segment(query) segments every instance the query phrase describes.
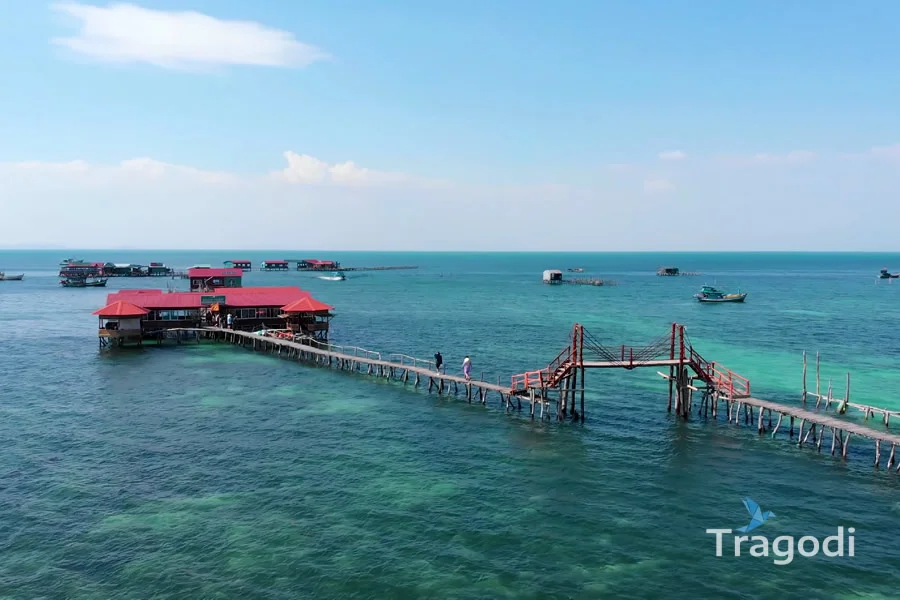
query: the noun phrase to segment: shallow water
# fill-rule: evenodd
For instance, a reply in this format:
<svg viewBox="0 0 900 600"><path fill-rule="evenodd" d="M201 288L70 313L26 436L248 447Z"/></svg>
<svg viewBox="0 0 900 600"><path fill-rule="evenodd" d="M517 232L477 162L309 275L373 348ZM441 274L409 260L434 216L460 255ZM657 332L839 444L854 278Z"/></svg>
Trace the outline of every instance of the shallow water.
<svg viewBox="0 0 900 600"><path fill-rule="evenodd" d="M216 344L149 347L144 350L98 354L93 311L118 287L165 286L173 281L112 279L107 290L60 289L55 280L57 252L0 252L0 271L27 273L24 282L0 282L0 440L0 598L773 598L896 598L900 552L900 478L871 468L872 448L855 440L848 463L734 426L678 422L665 413L665 386L654 372L589 373L585 425L534 422L502 411L495 395L485 407L359 376L311 367ZM249 273L244 284L299 284L335 307L334 341L428 357L439 348L453 371L466 353L488 380L543 366L562 348L576 320L607 344L643 343L665 334L672 321L684 323L701 353L752 379L756 395L786 402L799 400L802 349L810 351L810 389L816 350L822 352L822 385L833 379L836 397L843 395L844 373L851 370L853 399L900 409L897 336L889 324L898 321L900 285L875 282L878 268L900 264L900 255L354 255L334 256L348 265L366 263L420 264L420 270L351 274L346 282L327 282L304 273ZM744 555L717 557L709 528L737 528L750 520L740 501L747 495L777 515L756 532L767 535L832 535L838 525L855 528L855 558L795 558L788 566ZM296 253L129 253L83 251L79 257L117 262L162 260L171 265L294 257ZM541 270L573 266L619 281L617 287L543 286ZM703 282L751 292L745 305L699 305L690 297ZM658 278L659 263L705 272L703 277Z"/></svg>

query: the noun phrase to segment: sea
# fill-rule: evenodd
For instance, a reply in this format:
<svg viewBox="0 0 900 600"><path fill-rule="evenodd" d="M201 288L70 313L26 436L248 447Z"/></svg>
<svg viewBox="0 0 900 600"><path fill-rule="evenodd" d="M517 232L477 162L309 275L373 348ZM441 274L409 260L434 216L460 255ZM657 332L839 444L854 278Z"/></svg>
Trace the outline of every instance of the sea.
<svg viewBox="0 0 900 600"><path fill-rule="evenodd" d="M585 423L531 420L526 410L507 413L493 393L486 406L388 381L289 361L222 344L204 343L99 351L94 312L117 288L187 288L185 279L111 278L106 289L67 289L58 285L58 263L68 256L93 261L147 264L153 260L178 268L233 260L336 259L345 266L414 265L416 270L349 272L342 283L301 272L248 272L243 285L298 285L334 307L333 342L428 358L441 351L449 372L459 372L464 355L471 357L474 377L507 382L512 374L544 367L566 345L576 322L605 346L642 345L668 334L673 322L682 323L699 353L750 379L755 396L790 404L800 403L803 351L809 354L809 391L815 391L815 353L821 360L820 386L843 398L849 371L852 401L900 410L900 284L876 279L882 266L900 272L900 254L683 253L521 254L252 251L0 251L0 272L25 274L24 281L0 281L0 598L5 599L563 599L897 599L900 591L900 474L873 466L874 443L854 437L847 462L831 456L828 439L821 452L741 426L675 418L666 411L667 384L654 369L587 372ZM749 523L747 499L774 514L749 535L823 538L854 528L854 556L794 555L792 562L750 554L748 542L737 557L729 534L719 557L712 529L736 529ZM745 304L702 305L692 297L705 284L748 293ZM565 277L600 277L616 286L543 285L544 269L584 268ZM658 278L656 268L670 265L702 275Z"/></svg>

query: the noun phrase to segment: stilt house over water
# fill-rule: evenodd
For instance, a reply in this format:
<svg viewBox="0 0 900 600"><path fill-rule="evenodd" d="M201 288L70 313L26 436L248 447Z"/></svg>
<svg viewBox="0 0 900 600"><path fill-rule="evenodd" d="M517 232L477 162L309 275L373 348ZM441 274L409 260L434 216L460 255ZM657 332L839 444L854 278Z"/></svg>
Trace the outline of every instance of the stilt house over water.
<svg viewBox="0 0 900 600"><path fill-rule="evenodd" d="M101 346L106 338L123 337L119 334L110 335L109 331L131 331L126 338L138 341L145 339L161 339L171 329L209 325L216 314L223 327L231 314L234 330L255 331L263 328L292 330L296 334L327 342L333 307L313 299L310 293L295 286L279 287L236 288L216 288L210 292L169 292L157 289L143 290L123 290L107 295L107 305L94 313L101 319L100 330ZM111 329L106 325L111 321L117 322Z"/></svg>
<svg viewBox="0 0 900 600"><path fill-rule="evenodd" d="M240 269L243 271L248 271L252 270L252 262L248 260L240 259L242 260L232 260L224 261L224 266L227 268L235 268Z"/></svg>
<svg viewBox="0 0 900 600"><path fill-rule="evenodd" d="M211 291L217 288L238 288L242 287L242 270L238 268L231 269L209 268L192 268L188 270L188 277L190 281L190 287L191 291Z"/></svg>

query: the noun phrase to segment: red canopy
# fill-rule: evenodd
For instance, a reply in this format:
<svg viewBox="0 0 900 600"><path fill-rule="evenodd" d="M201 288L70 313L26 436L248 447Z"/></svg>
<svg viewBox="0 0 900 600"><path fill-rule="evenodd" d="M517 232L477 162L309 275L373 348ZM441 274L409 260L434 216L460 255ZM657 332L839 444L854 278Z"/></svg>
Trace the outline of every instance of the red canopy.
<svg viewBox="0 0 900 600"><path fill-rule="evenodd" d="M122 317L139 317L148 314L149 311L128 302L122 301L117 301L94 312L93 314L103 318Z"/></svg>
<svg viewBox="0 0 900 600"><path fill-rule="evenodd" d="M305 297L283 306L281 310L285 313L302 313L325 312L332 310L334 308L310 297Z"/></svg>

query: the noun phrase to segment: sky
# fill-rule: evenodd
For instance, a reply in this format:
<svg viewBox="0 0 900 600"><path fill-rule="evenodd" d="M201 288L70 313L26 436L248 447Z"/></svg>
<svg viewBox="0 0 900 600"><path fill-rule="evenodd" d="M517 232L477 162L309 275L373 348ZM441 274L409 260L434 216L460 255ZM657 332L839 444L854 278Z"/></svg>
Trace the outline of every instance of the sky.
<svg viewBox="0 0 900 600"><path fill-rule="evenodd" d="M644 250L900 250L900 81L898 77L900 3L817 0L673 0L493 1L199 0L95 3L0 0L0 247L379 250L629 251Z"/></svg>

